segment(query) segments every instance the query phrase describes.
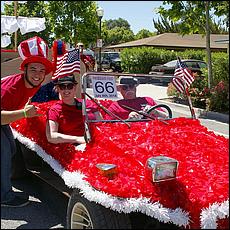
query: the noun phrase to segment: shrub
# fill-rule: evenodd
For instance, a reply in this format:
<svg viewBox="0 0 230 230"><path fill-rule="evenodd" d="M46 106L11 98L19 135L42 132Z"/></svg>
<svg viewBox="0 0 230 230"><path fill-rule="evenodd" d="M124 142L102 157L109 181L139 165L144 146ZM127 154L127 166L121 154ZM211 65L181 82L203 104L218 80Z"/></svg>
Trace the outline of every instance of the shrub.
<svg viewBox="0 0 230 230"><path fill-rule="evenodd" d="M212 66L213 80L211 89L208 88L208 73L207 69L202 69L203 76L197 76L195 80L189 89L190 96L194 107L197 107L205 109L208 111L224 112L228 112L229 108L229 87L228 89L229 83L229 69L228 54L220 52L218 53L212 53ZM169 84L167 92L168 95L178 97L184 99L186 98L186 95L181 94L177 92L177 91L172 84Z"/></svg>
<svg viewBox="0 0 230 230"><path fill-rule="evenodd" d="M194 50L190 49L185 51L176 51L172 50L160 49L149 47L141 47L137 48L127 48L122 50L120 56L121 54L121 66L124 72L135 73L141 73L148 74L150 71L152 66L158 64L163 64L169 61L174 60L179 56L183 59L197 59L204 60L205 56L205 51L203 50Z"/></svg>
<svg viewBox="0 0 230 230"><path fill-rule="evenodd" d="M171 82L170 84L169 82L167 90L167 95L169 96L173 96L180 97L180 94Z"/></svg>
<svg viewBox="0 0 230 230"><path fill-rule="evenodd" d="M225 112L229 112L229 83L224 81L220 81L217 85L210 90L210 96L207 101L207 109L208 111Z"/></svg>

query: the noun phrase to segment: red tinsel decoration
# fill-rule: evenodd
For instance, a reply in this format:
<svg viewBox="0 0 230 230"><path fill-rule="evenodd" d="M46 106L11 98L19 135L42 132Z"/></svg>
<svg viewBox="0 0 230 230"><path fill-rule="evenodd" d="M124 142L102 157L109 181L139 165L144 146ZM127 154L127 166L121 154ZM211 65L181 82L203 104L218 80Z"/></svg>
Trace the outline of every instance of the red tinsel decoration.
<svg viewBox="0 0 230 230"><path fill-rule="evenodd" d="M132 127L128 128L124 123L95 123L91 124L92 141L86 146L86 150L83 152L75 150L74 146L70 144L51 144L46 141L45 131L46 111L52 105L53 101L45 103L33 103L40 108L38 112L44 114L44 116L19 120L19 121L12 123L12 127L24 136L29 138L43 148L46 152L52 156L67 170L72 172L78 170L86 175L86 179L91 185L97 189L105 192L114 196L127 198L134 197L145 197L149 198L154 202L158 201L167 208L175 208L179 207L186 211L188 211L191 217L191 228L200 228L200 216L201 210L216 202L220 203L227 200L229 196L229 140L222 136L217 135L200 124L199 120L186 118L176 118L169 120L167 125L157 120L146 122L140 122L130 123ZM148 157L163 155L177 159L179 163L178 171L176 180L167 181L159 183L153 183L149 180L145 178L145 165ZM117 164L118 174L112 181L101 175L96 165L98 163L110 163ZM99 101L107 108L112 101L107 100L105 101ZM222 226L225 221L221 221Z"/></svg>

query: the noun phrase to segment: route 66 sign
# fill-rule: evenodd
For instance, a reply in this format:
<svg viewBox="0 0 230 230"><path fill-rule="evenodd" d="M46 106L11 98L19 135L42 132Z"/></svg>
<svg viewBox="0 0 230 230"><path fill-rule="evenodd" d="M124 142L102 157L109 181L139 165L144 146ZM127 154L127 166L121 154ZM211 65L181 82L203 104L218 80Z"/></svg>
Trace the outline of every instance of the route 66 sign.
<svg viewBox="0 0 230 230"><path fill-rule="evenodd" d="M116 86L115 77L113 76L100 76L96 75L98 76L92 76L92 84L94 96L96 98L112 98L117 97L117 90Z"/></svg>

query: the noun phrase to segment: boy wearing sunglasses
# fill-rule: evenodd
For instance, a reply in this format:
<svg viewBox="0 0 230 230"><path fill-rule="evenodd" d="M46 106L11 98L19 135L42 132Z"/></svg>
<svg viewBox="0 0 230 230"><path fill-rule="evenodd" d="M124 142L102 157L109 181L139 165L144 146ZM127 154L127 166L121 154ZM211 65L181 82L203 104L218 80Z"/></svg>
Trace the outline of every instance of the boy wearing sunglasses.
<svg viewBox="0 0 230 230"><path fill-rule="evenodd" d="M137 79L133 77L127 76L120 76L118 82L117 88L120 92L122 95L124 99L119 100L112 103L108 109L113 113L118 116L122 119L132 119L134 120L143 118L141 117L143 116L139 114L124 107L125 106L127 106L134 109L134 110L143 111L145 110L145 108L157 105L157 104L152 98L148 97L137 97L136 94L137 87L139 83ZM166 114L160 109L156 111L157 115L164 117L166 117ZM107 114L105 118L110 120L115 118Z"/></svg>
<svg viewBox="0 0 230 230"><path fill-rule="evenodd" d="M74 75L71 75L60 78L55 81L55 86L60 98L54 105L52 105L47 114L46 134L48 142L55 144L62 143L85 144L85 140L84 135L85 131L82 113L82 99L75 98L77 91L77 82L75 79ZM99 115L95 107L88 105L86 106L91 109L91 119L95 119L94 116L99 116Z"/></svg>

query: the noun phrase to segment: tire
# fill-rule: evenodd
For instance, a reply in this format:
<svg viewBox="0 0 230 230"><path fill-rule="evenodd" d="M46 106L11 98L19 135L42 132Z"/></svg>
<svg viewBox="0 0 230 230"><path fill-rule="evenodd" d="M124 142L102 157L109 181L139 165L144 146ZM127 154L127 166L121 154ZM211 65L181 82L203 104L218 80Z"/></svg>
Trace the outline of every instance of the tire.
<svg viewBox="0 0 230 230"><path fill-rule="evenodd" d="M101 205L94 203L96 202L91 202L86 199L79 194L78 190L74 190L69 200L67 211L67 220L66 224L67 229L84 229L82 228L89 229L131 229L131 225L130 220L128 214L120 213L114 211L108 208L106 208ZM75 222L78 221L78 223Z"/></svg>

